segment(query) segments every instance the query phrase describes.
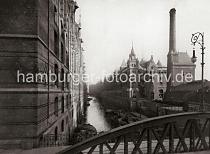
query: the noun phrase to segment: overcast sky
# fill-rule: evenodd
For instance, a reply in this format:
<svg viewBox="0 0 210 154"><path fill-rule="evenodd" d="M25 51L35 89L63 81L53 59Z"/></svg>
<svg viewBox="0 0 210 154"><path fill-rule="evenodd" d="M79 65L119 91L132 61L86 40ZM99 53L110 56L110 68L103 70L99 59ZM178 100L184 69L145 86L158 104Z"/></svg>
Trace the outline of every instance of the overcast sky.
<svg viewBox="0 0 210 154"><path fill-rule="evenodd" d="M205 61L206 62L205 69L205 78L210 79L210 69L209 71L210 62L210 0L77 0L80 7L79 11L77 11L77 16L81 13L82 31L82 36L84 41L85 59L88 74L102 74L102 72L112 72L120 67L123 59L127 60L131 49L132 41L134 42L134 46L135 52L139 59L144 58L145 60L149 60L150 56L154 56L155 61L160 60L166 67L168 49L169 47L169 12L171 8L176 8L177 12L176 14L177 36L177 51L188 52L191 58L193 47L190 42L192 33L198 32L205 32L205 44L206 48ZM201 69L200 63L201 61L201 51L199 45L196 48L198 58L196 72L196 79L200 79Z"/></svg>

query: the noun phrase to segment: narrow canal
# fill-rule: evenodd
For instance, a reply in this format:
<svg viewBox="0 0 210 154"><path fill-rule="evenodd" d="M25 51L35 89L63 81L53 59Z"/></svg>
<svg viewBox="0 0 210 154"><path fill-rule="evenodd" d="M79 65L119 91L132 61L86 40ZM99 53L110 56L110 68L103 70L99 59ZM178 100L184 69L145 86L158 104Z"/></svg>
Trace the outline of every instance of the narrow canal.
<svg viewBox="0 0 210 154"><path fill-rule="evenodd" d="M93 98L93 99L89 101L90 105L89 107L88 105L87 112L87 123L88 123L94 126L96 129L98 133L103 131L107 131L111 129L111 127L107 121L105 117L105 113L103 108L100 104L96 98Z"/></svg>

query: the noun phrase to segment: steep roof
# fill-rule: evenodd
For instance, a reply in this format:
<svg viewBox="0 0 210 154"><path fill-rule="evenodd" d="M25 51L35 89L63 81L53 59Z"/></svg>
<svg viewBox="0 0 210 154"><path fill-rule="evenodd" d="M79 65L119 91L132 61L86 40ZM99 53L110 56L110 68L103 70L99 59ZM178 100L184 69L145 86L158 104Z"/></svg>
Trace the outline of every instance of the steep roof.
<svg viewBox="0 0 210 154"><path fill-rule="evenodd" d="M131 55L135 55L134 51L133 42L132 40L132 44Z"/></svg>
<svg viewBox="0 0 210 154"><path fill-rule="evenodd" d="M144 61L146 62L142 61L140 64L141 66L145 68L147 68L151 63L156 64L154 62L153 55L151 55L151 57L149 61Z"/></svg>
<svg viewBox="0 0 210 154"><path fill-rule="evenodd" d="M129 54L129 58L132 58L134 56L135 57L136 56L134 50L133 44L132 43L131 53Z"/></svg>
<svg viewBox="0 0 210 154"><path fill-rule="evenodd" d="M142 58L140 62L140 65L146 62L143 58Z"/></svg>
<svg viewBox="0 0 210 154"><path fill-rule="evenodd" d="M119 67L123 68L127 67L127 62L126 64L125 58L122 62L121 66Z"/></svg>
<svg viewBox="0 0 210 154"><path fill-rule="evenodd" d="M162 65L160 61L161 60L158 60L157 65L158 67L162 67Z"/></svg>

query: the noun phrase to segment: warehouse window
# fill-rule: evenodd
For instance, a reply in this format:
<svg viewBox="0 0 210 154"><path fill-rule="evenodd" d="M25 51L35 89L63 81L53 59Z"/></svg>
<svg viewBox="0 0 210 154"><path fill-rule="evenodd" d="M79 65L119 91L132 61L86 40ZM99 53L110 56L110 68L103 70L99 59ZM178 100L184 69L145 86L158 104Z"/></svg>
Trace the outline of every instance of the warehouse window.
<svg viewBox="0 0 210 154"><path fill-rule="evenodd" d="M55 137L54 135L55 139L54 137L55 143L58 139L58 128L56 126L54 133Z"/></svg>
<svg viewBox="0 0 210 154"><path fill-rule="evenodd" d="M65 74L64 76L65 73L63 67L61 70L61 77L62 87L63 91L65 87L65 81L64 83L65 79L64 78Z"/></svg>
<svg viewBox="0 0 210 154"><path fill-rule="evenodd" d="M61 125L61 130L63 133L64 129L64 120L62 120Z"/></svg>
<svg viewBox="0 0 210 154"><path fill-rule="evenodd" d="M69 98L67 94L66 96L66 107L68 110L69 106Z"/></svg>
<svg viewBox="0 0 210 154"><path fill-rule="evenodd" d="M56 63L54 66L54 72L56 76L57 80L56 78L55 84L58 88L58 65Z"/></svg>
<svg viewBox="0 0 210 154"><path fill-rule="evenodd" d="M63 43L61 43L61 60L63 63L64 65L65 62L65 58L64 60L65 54L65 52Z"/></svg>
<svg viewBox="0 0 210 154"><path fill-rule="evenodd" d="M63 114L64 112L64 96L62 96L61 111Z"/></svg>
<svg viewBox="0 0 210 154"><path fill-rule="evenodd" d="M54 112L57 117L58 115L58 97L55 98L54 107Z"/></svg>
<svg viewBox="0 0 210 154"><path fill-rule="evenodd" d="M57 57L59 57L59 44L58 35L55 29L54 31L54 52Z"/></svg>
<svg viewBox="0 0 210 154"><path fill-rule="evenodd" d="M56 6L54 4L54 21L57 26L58 23L58 12Z"/></svg>

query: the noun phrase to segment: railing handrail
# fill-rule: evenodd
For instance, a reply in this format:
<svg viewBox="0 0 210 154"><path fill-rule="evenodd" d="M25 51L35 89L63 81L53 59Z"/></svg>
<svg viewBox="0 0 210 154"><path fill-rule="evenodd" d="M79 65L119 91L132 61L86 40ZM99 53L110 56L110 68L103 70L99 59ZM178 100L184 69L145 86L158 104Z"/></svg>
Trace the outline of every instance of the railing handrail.
<svg viewBox="0 0 210 154"><path fill-rule="evenodd" d="M120 136L125 135L131 132L136 132L134 131L138 129L136 128L144 128L148 127L159 126L163 124L163 123L174 122L184 119L192 119L194 118L201 119L205 117L206 118L210 118L210 112L186 112L182 113L167 115L151 118L146 119L141 121L136 122L123 126L116 128L106 132L102 133L84 141L67 148L59 152L58 154L64 154L70 152L75 152L85 150L90 147L93 146L98 145L103 142Z"/></svg>

